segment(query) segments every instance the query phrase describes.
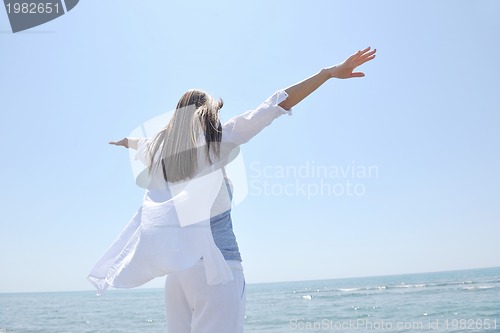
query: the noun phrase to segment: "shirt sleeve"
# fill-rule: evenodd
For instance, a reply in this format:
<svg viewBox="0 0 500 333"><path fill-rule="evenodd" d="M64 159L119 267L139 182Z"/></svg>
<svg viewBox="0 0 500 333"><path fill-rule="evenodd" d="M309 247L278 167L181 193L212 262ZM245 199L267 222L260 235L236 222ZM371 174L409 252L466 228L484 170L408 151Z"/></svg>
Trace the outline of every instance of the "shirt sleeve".
<svg viewBox="0 0 500 333"><path fill-rule="evenodd" d="M286 110L278 105L289 97L285 90L281 90L276 92L255 109L246 112L230 119L222 126L222 141L229 142L239 145L247 142L280 116L285 114L292 115L292 109Z"/></svg>
<svg viewBox="0 0 500 333"><path fill-rule="evenodd" d="M147 138L140 138L138 142L136 155L135 156L135 160L140 160L145 166L149 166L150 164L150 160L149 147L152 141L151 139Z"/></svg>

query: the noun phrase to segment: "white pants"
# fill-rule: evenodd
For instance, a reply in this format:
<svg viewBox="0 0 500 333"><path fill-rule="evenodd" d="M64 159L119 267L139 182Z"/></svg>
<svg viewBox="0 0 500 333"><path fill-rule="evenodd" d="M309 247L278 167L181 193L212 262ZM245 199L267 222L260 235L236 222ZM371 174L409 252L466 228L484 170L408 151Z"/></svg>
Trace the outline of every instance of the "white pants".
<svg viewBox="0 0 500 333"><path fill-rule="evenodd" d="M190 268L179 272L170 273L167 277L165 288L168 333L243 333L246 296L245 281L242 267L240 261L227 261L232 271L234 279L228 283L216 285L207 285L203 262L201 261Z"/></svg>

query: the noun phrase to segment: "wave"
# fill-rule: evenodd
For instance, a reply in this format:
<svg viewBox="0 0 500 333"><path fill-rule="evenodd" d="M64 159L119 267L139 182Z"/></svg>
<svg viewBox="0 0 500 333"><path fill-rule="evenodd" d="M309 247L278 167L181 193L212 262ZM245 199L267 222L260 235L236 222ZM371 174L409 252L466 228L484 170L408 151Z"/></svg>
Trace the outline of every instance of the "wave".
<svg viewBox="0 0 500 333"><path fill-rule="evenodd" d="M483 290L495 288L495 286L489 285L481 285L479 286L469 286L461 288L464 290Z"/></svg>
<svg viewBox="0 0 500 333"><path fill-rule="evenodd" d="M457 287L461 289L467 290L486 289L495 288L495 286L490 284L499 284L495 281L475 281L468 280L464 281L453 281L432 283L410 284L401 283L401 284L392 285L388 286L388 289L402 289L425 288L436 288ZM478 287L477 284L482 284Z"/></svg>
<svg viewBox="0 0 500 333"><path fill-rule="evenodd" d="M367 289L365 288L340 288L336 290L339 290L337 291L348 292L357 291Z"/></svg>
<svg viewBox="0 0 500 333"><path fill-rule="evenodd" d="M393 285L388 288L424 288L429 286L429 284L407 284L403 283L398 285Z"/></svg>
<svg viewBox="0 0 500 333"><path fill-rule="evenodd" d="M428 284L409 284L401 283L403 284L392 285L372 286L368 287L354 288L340 288L335 290L338 291L347 292L362 291L371 291L391 289L410 288L424 288L432 285Z"/></svg>
<svg viewBox="0 0 500 333"><path fill-rule="evenodd" d="M305 288L301 290L294 290L293 293L301 293L306 296L300 296L306 299L316 293L337 293L339 296L344 295L360 295L393 291L394 292L398 291L403 292L406 290L413 292L435 291L450 290L481 290L495 288L500 288L499 280L476 281L468 280L462 280L458 281L445 281L422 283L396 283L366 286L359 286L336 288L331 288L325 287L321 289L313 288Z"/></svg>

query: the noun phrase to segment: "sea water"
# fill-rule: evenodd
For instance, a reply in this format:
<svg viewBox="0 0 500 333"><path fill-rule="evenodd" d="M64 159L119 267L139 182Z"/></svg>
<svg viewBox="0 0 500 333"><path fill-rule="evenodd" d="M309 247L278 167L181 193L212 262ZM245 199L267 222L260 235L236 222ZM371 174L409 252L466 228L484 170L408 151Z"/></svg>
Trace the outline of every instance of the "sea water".
<svg viewBox="0 0 500 333"><path fill-rule="evenodd" d="M490 268L447 272L374 277L259 284L247 284L247 308L244 332L423 332L500 332L500 268ZM110 290L103 296L97 297L93 291L81 292L34 293L0 293L0 333L35 333L146 332L150 333L167 332L163 289L135 289L131 290Z"/></svg>

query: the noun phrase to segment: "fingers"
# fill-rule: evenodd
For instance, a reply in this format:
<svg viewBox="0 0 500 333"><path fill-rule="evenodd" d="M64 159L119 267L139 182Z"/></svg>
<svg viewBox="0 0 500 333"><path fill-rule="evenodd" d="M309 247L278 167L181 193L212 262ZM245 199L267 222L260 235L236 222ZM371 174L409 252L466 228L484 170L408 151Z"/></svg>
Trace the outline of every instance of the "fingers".
<svg viewBox="0 0 500 333"><path fill-rule="evenodd" d="M346 62L350 62L354 61L359 57L361 53L360 52L362 51L358 51L358 52L352 55L348 58L347 58Z"/></svg>
<svg viewBox="0 0 500 333"><path fill-rule="evenodd" d="M123 139L119 141L110 141L107 143L113 145L117 146L121 146L127 148L129 148L128 143L129 142L125 140L127 139Z"/></svg>
<svg viewBox="0 0 500 333"><path fill-rule="evenodd" d="M359 51L358 52L359 57L362 57L374 54L375 52L376 54L376 49L374 49L371 51L370 52L371 47L368 47L363 50Z"/></svg>
<svg viewBox="0 0 500 333"><path fill-rule="evenodd" d="M363 54L370 50L372 48L370 46L368 47L363 50L358 51L358 54Z"/></svg>
<svg viewBox="0 0 500 333"><path fill-rule="evenodd" d="M372 55L365 58L361 59L360 59L357 66L359 66L375 58L375 55Z"/></svg>
<svg viewBox="0 0 500 333"><path fill-rule="evenodd" d="M368 51L369 51L371 47L368 47L362 50L357 51L357 52L349 57L349 59L354 59L358 58Z"/></svg>
<svg viewBox="0 0 500 333"><path fill-rule="evenodd" d="M375 54L377 50L375 49L371 50L373 51L363 53L361 56L361 58L367 57L371 56Z"/></svg>
<svg viewBox="0 0 500 333"><path fill-rule="evenodd" d="M365 53L363 54L359 57L359 61L361 61L363 63L367 61L371 60L375 57L376 49L375 49L370 52Z"/></svg>
<svg viewBox="0 0 500 333"><path fill-rule="evenodd" d="M359 64L361 64L367 61L371 60L376 56L374 56L377 50L375 49L371 50L370 52L371 47L368 47L364 49L359 51L347 59L350 61L354 61Z"/></svg>
<svg viewBox="0 0 500 333"><path fill-rule="evenodd" d="M363 77L366 75L362 72L353 72L351 75L352 78L359 77Z"/></svg>

